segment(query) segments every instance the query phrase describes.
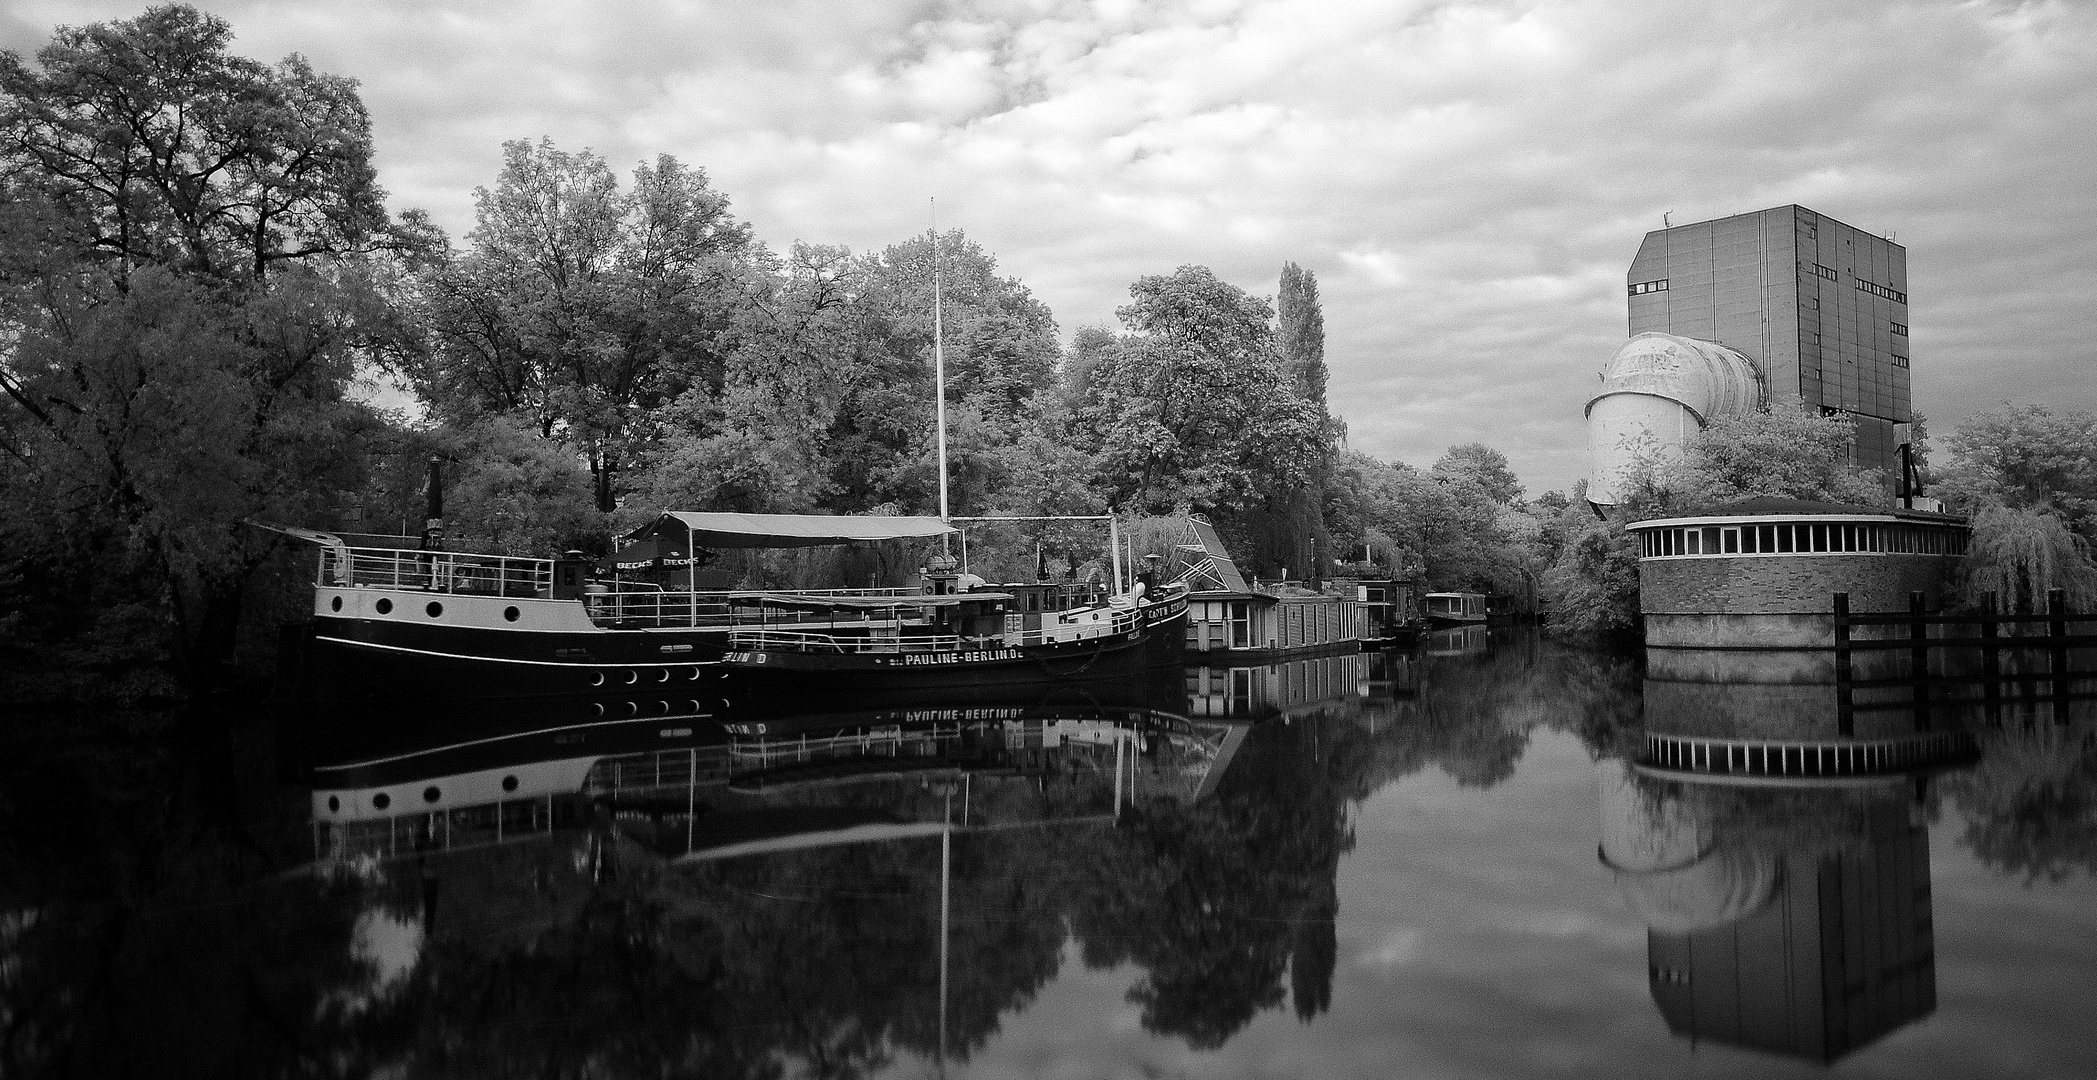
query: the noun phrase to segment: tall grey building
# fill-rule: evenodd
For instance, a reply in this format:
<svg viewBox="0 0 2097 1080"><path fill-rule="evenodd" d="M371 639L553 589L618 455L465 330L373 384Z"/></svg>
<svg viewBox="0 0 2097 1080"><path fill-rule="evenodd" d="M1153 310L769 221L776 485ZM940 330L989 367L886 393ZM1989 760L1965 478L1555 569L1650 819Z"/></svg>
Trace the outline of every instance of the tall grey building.
<svg viewBox="0 0 2097 1080"><path fill-rule="evenodd" d="M1854 415L1858 431L1853 463L1896 477L1899 467L1894 425L1912 422L1905 248L1795 204L1655 231L1647 233L1627 274L1630 334L1663 333L1721 344L1752 358L1764 375L1771 404L1790 402Z"/></svg>

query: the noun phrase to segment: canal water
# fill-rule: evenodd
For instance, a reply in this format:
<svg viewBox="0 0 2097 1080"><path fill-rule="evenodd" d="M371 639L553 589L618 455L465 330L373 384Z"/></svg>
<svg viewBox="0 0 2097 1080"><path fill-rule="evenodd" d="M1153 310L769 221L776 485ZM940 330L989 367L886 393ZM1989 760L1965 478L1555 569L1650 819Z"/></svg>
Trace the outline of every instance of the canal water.
<svg viewBox="0 0 2097 1080"><path fill-rule="evenodd" d="M337 712L307 706L14 719L0 739L0 1075L925 1077L2097 1076L2097 718L2086 700L1902 709L1851 727L1881 741L1955 732L1927 756L1805 775L1768 747L1833 739L1836 709L1824 686L1682 677L1673 666L1561 648L1524 631L1475 628L1405 651L1186 673L1041 697L768 704L612 699L480 712ZM1658 736L1762 748L1759 769L1656 767L1652 749Z"/></svg>

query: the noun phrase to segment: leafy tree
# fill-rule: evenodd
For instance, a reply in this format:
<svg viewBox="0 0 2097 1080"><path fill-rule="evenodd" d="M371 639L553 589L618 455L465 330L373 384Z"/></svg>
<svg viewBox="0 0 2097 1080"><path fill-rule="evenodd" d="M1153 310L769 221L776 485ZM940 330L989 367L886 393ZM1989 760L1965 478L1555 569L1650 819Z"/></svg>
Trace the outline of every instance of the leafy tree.
<svg viewBox="0 0 2097 1080"><path fill-rule="evenodd" d="M43 240L68 249L110 289L123 290L132 271L158 266L211 283L237 285L261 280L277 265L372 250L392 235L372 166L369 121L350 79L315 72L295 54L273 68L226 52L233 33L227 22L186 5L154 6L134 20L60 28L31 67L14 53L0 53L0 158L10 178L9 202L24 202L46 231Z"/></svg>
<svg viewBox="0 0 2097 1080"><path fill-rule="evenodd" d="M1475 442L1450 448L1432 467L1431 474L1438 479L1468 481L1483 490L1487 497L1498 503L1509 504L1520 500L1523 488L1514 475L1504 454L1481 443Z"/></svg>
<svg viewBox="0 0 2097 1080"><path fill-rule="evenodd" d="M2085 541L2097 542L2097 413L2080 410L2055 411L2043 405L2006 405L2000 411L1972 415L1947 439L1948 459L1939 478L1939 490L1956 511L1974 513L1987 504L2056 514Z"/></svg>
<svg viewBox="0 0 2097 1080"><path fill-rule="evenodd" d="M367 445L385 426L344 392L356 368L404 347L389 288L404 256L429 239L418 218L389 223L371 170L368 122L350 81L315 73L296 57L272 68L227 54L228 25L187 7L163 6L132 20L59 31L33 68L12 54L0 55L0 320L9 330L0 361L0 436L10 452L0 479L1 578L19 582L20 609L0 628L13 670L100 668L92 692L145 692L153 681L127 682L163 657L191 684L216 678L231 656L248 587L281 538L242 526L243 519L324 521L341 491L357 488Z"/></svg>
<svg viewBox="0 0 2097 1080"><path fill-rule="evenodd" d="M1207 511L1232 511L1255 505L1261 492L1305 485L1324 446L1321 408L1292 392L1280 368L1268 304L1221 280L1205 267L1186 266L1169 276L1148 276L1131 285L1132 302L1116 311L1129 333L1113 350L1101 350L1089 373L1079 430L1097 441L1102 486L1115 504L1158 510L1186 507Z"/></svg>
<svg viewBox="0 0 2097 1080"><path fill-rule="evenodd" d="M2006 611L2045 611L2048 591L2061 588L2070 610L2089 611L2097 607L2097 567L2090 559L2088 545L2053 514L2038 510L2017 510L1985 503L1973 517L1969 547L1960 564L1961 597L1966 606L1979 607L1985 594L1993 593Z"/></svg>
<svg viewBox="0 0 2097 1080"><path fill-rule="evenodd" d="M1278 341L1285 371L1300 396L1325 408L1328 374L1324 359L1324 323L1315 273L1303 269L1292 261L1283 266L1278 297Z"/></svg>
<svg viewBox="0 0 2097 1080"><path fill-rule="evenodd" d="M504 166L493 189L476 189L476 222L469 251L422 279L423 306L431 333L430 349L410 370L419 391L448 419L463 421L494 414L520 416L586 458L594 480L597 510L614 511L625 486L618 479L658 434L655 412L691 385L718 392L726 362L718 346L750 245L749 229L731 218L726 198L711 188L705 173L666 155L636 168L631 189L623 193L605 161L586 150L572 155L544 140L506 142Z"/></svg>

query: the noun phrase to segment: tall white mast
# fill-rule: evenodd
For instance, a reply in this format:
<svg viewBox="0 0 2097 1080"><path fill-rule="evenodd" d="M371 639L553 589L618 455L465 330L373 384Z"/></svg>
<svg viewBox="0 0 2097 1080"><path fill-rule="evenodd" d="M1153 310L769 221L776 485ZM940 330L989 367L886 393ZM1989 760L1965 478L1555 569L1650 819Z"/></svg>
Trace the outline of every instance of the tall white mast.
<svg viewBox="0 0 2097 1080"><path fill-rule="evenodd" d="M936 436L939 473L939 513L943 522L949 518L949 490L947 468L947 450L943 344L942 294L941 270L939 259L936 211L936 197L932 201L932 224L931 245L935 285L934 308L935 336L934 348L936 400Z"/></svg>

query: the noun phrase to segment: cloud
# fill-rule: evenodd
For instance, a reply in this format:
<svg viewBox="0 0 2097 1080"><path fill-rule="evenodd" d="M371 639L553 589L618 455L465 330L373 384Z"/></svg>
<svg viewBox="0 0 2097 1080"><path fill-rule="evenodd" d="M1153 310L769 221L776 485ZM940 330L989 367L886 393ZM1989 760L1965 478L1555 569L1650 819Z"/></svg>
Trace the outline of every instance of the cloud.
<svg viewBox="0 0 2097 1080"><path fill-rule="evenodd" d="M2097 189L2087 182L2097 145L2097 9L2072 3L1763 3L1712 8L1645 0L1093 3L1037 0L888 4L635 3L216 3L255 56L303 51L320 67L360 78L377 125L382 175L399 205L424 205L456 233L470 225L472 187L492 181L502 139L546 136L624 165L666 151L705 168L770 244L802 239L873 248L923 229L935 195L943 224L964 227L1049 303L1066 329L1108 323L1134 277L1197 262L1256 292L1271 294L1285 259L1317 271L1325 305L1332 398L1357 449L1425 464L1451 444L1480 440L1506 451L1531 492L1568 486L1581 470L1581 409L1598 368L1625 334L1623 273L1645 230L1796 201L1909 246L1916 404L1939 430L2004 396L2097 407L2085 310L2097 283ZM9 47L31 48L51 24L131 15L134 4L24 2L0 26Z"/></svg>

